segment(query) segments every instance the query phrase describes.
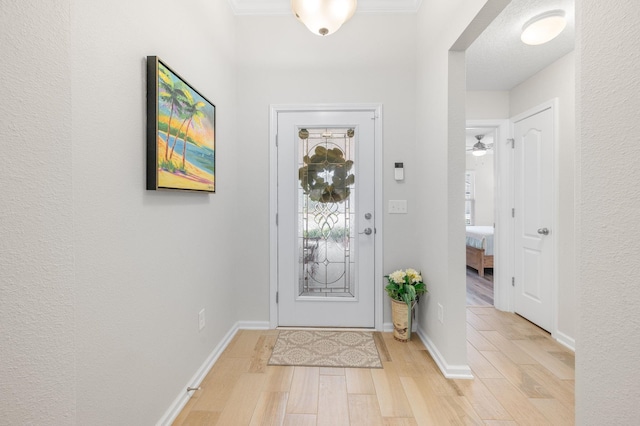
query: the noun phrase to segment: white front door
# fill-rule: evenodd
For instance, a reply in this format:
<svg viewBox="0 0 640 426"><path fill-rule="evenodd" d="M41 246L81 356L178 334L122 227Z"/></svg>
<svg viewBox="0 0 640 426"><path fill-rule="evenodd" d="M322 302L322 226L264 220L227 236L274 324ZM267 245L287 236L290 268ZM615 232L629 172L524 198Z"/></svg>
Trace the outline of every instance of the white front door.
<svg viewBox="0 0 640 426"><path fill-rule="evenodd" d="M374 273L375 237L375 123L373 111L293 111L277 113L277 248L278 326L375 327L375 278Z"/></svg>
<svg viewBox="0 0 640 426"><path fill-rule="evenodd" d="M552 224L553 220L554 144L554 111L549 107L514 123L515 218L514 231L515 238L514 281L515 292L514 307L515 312L548 331L552 331L553 317L553 290L554 268L553 259L554 243Z"/></svg>

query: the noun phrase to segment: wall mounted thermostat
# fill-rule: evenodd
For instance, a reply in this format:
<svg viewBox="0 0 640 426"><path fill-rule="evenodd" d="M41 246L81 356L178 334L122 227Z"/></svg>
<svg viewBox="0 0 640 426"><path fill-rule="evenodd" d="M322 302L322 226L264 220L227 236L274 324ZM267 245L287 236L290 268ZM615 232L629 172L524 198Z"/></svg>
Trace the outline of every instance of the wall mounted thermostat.
<svg viewBox="0 0 640 426"><path fill-rule="evenodd" d="M403 163L401 162L396 162L395 165L395 171L394 176L396 181L400 181L404 180L404 170Z"/></svg>

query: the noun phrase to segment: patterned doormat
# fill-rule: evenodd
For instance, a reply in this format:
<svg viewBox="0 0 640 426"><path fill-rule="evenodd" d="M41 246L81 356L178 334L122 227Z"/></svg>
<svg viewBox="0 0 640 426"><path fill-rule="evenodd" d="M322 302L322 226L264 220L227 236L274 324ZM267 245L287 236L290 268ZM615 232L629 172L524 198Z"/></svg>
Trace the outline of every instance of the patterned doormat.
<svg viewBox="0 0 640 426"><path fill-rule="evenodd" d="M306 330L280 330L268 365L301 366L336 367L355 368L383 368L381 363L372 332L358 331L328 331Z"/></svg>

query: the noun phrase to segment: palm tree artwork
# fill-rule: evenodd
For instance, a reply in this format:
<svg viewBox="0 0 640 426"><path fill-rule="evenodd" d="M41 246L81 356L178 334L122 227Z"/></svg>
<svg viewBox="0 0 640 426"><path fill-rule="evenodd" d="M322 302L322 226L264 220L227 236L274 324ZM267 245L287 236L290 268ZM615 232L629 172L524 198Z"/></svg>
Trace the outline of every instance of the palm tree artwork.
<svg viewBox="0 0 640 426"><path fill-rule="evenodd" d="M215 187L215 106L170 69L158 60L157 80L158 84L157 115L157 142L156 151L158 187L165 188L213 191ZM181 153L181 158L173 155L176 150Z"/></svg>

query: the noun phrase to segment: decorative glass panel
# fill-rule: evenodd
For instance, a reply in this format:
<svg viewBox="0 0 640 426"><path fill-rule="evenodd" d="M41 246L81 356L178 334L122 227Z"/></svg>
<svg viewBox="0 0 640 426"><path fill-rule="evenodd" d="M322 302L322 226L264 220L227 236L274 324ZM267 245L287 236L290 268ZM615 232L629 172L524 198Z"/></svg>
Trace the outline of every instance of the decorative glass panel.
<svg viewBox="0 0 640 426"><path fill-rule="evenodd" d="M356 190L353 159L355 155L354 130L346 128L338 129L299 129L298 210L299 284L299 296L328 297L354 297L355 268L354 263L354 231L355 211L354 195Z"/></svg>

